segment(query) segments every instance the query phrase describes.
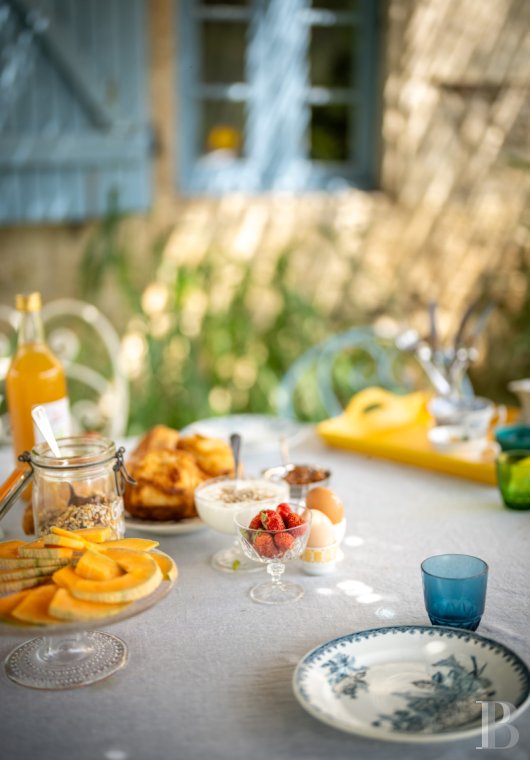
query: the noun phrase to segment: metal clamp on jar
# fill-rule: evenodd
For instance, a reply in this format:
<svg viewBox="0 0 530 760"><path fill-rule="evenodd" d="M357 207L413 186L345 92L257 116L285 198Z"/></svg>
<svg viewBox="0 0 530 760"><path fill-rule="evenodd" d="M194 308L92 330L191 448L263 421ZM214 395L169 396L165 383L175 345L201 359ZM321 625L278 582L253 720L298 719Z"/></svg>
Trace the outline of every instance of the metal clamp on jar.
<svg viewBox="0 0 530 760"><path fill-rule="evenodd" d="M126 481L134 486L135 482L128 473L123 460L124 448L117 449L112 440L91 434L58 438L61 457L55 457L47 443L39 443L29 452L22 453L18 459L28 466L11 474L0 490L0 519L6 514L33 478L32 506L36 535L47 534L53 526L73 531L84 528L109 527L115 540L124 536L123 486Z"/></svg>

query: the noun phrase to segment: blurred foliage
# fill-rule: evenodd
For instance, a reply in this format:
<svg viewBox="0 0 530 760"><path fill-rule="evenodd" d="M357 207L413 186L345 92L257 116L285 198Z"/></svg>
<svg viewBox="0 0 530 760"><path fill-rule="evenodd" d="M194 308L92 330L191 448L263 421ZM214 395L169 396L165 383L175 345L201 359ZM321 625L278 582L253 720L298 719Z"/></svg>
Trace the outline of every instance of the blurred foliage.
<svg viewBox="0 0 530 760"><path fill-rule="evenodd" d="M166 252L172 229L160 235L143 255L149 274L139 275L137 269L138 255L124 228L120 212L114 206L95 231L86 248L80 273L82 296L103 308L110 289L124 316L123 357L131 382L130 434L137 433L160 421L179 428L195 420L215 415L248 412L275 412L277 385L300 355L326 338L354 325L372 324L382 317L391 317L405 327L412 316L427 314L427 307L420 296L408 288L406 272L385 299L381 299L372 309L362 308L349 295L352 287L340 289L325 312L297 286L294 263L301 257L295 243L277 253L274 268L264 279L259 259L246 260L213 244L195 261L178 261ZM469 374L476 392L500 402L515 402L506 389L510 379L530 376L530 262L527 250L522 246L518 256L513 256L506 274L509 280L517 279L517 299L497 272L484 274L476 289L484 300L494 299L497 306L483 340L483 359ZM358 351L343 353L332 367L334 389L342 403L346 403L352 392L377 382L371 356ZM320 409L314 369L296 389L297 412L302 419L315 419L327 415ZM408 362L396 365L396 382L385 386L400 392L425 383ZM317 246L335 245L333 227L318 229ZM347 283L353 283L363 268L360 259L350 259ZM356 387L352 389L352 366L355 365Z"/></svg>
<svg viewBox="0 0 530 760"><path fill-rule="evenodd" d="M113 277L113 287L129 313L128 329L123 339L125 361L130 360L131 404L129 432L133 434L161 421L178 429L195 420L218 414L274 411L274 392L285 371L302 352L326 336L331 328L317 307L288 282L287 269L290 251L286 248L278 256L273 274L266 284L260 282L251 262L238 260L212 246L198 263L167 266L162 255L168 235L160 236L149 253L158 269L153 281L140 292L133 279L133 258L123 239L120 212L112 211L96 231L86 247L81 269L82 296L97 304L106 278ZM149 297L155 293L155 304L150 306Z"/></svg>

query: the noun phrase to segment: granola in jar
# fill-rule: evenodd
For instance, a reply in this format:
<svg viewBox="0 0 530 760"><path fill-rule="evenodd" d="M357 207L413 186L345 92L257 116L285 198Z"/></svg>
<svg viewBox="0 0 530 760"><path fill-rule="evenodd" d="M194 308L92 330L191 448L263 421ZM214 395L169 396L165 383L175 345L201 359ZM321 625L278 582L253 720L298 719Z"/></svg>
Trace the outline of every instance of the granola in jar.
<svg viewBox="0 0 530 760"><path fill-rule="evenodd" d="M116 451L114 443L102 437L88 434L59 439L61 458L54 458L46 444L38 444L27 458L34 471L34 480L32 501L36 535L41 535L49 532L52 526L74 531L82 528L109 527L112 532L112 538L122 538L125 531L122 491L122 479L129 476L122 469L123 462L122 458L123 450Z"/></svg>

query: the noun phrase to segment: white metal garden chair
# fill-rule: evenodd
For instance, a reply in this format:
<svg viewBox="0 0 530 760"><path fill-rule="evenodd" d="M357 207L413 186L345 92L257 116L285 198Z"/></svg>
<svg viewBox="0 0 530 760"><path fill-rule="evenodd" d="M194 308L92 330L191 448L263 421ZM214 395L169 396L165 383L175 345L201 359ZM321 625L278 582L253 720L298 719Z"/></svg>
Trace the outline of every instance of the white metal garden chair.
<svg viewBox="0 0 530 760"><path fill-rule="evenodd" d="M120 364L120 339L114 327L101 311L91 304L75 299L65 298L46 303L42 312L47 342L54 354L61 360L67 376L74 431L93 430L113 438L125 435L129 411L129 389L127 377ZM18 319L17 311L0 304L0 380L3 384L15 342ZM2 419L2 438L6 443L8 439L8 425L5 415Z"/></svg>
<svg viewBox="0 0 530 760"><path fill-rule="evenodd" d="M428 381L414 356L399 350L392 339L379 335L372 327L355 327L324 340L300 356L289 369L280 382L277 394L277 411L280 416L316 421L340 414L354 393L371 386L378 386L397 393L405 393L429 387Z"/></svg>

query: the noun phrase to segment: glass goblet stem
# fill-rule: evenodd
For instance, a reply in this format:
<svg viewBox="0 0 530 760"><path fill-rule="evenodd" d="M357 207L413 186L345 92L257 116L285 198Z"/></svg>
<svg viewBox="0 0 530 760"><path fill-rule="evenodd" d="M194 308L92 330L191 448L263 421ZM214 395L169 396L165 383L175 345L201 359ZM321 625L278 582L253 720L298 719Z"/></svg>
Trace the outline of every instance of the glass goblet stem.
<svg viewBox="0 0 530 760"><path fill-rule="evenodd" d="M91 655L93 652L93 647L89 638L82 631L68 636L43 636L41 645L37 651L37 656L44 662L49 662L54 664L66 662L73 662Z"/></svg>
<svg viewBox="0 0 530 760"><path fill-rule="evenodd" d="M273 583L279 585L281 582L281 577L285 570L285 565L280 562L272 562L267 564L267 571L270 575Z"/></svg>

